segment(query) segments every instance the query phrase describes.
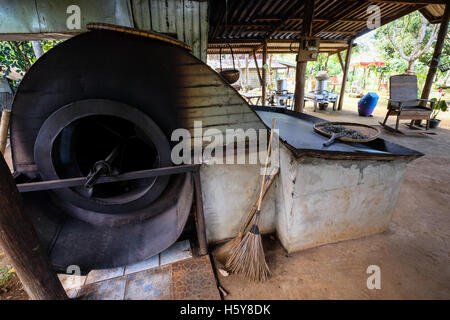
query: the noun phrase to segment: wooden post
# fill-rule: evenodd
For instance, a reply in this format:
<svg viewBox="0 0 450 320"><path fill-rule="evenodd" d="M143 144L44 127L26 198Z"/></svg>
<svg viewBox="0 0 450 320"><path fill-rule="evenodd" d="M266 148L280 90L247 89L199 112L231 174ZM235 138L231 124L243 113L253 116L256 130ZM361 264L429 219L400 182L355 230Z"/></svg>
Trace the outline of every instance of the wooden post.
<svg viewBox="0 0 450 320"><path fill-rule="evenodd" d="M267 78L267 71L265 67L267 63L267 40L265 40L263 46L263 52L262 71L262 106L265 106L266 104L266 98Z"/></svg>
<svg viewBox="0 0 450 320"><path fill-rule="evenodd" d="M17 273L17 274L30 298L34 300L61 300L68 298L61 284L53 270L47 257L42 248L35 232L33 226L25 214L21 198L4 158L0 155L0 246L4 249Z"/></svg>
<svg viewBox="0 0 450 320"><path fill-rule="evenodd" d="M352 49L354 40L353 39L349 41L347 52L344 69L343 74L342 84L340 93L338 106L338 110L342 110L343 102L344 101L345 89L348 76L348 72L350 64Z"/></svg>
<svg viewBox="0 0 450 320"><path fill-rule="evenodd" d="M343 60L341 53L342 52L337 52L337 54L339 61L342 71L344 71L345 68Z"/></svg>
<svg viewBox="0 0 450 320"><path fill-rule="evenodd" d="M294 111L301 112L305 111L304 110L304 104L305 90L306 78L307 62L297 62L296 73L295 97L294 106Z"/></svg>
<svg viewBox="0 0 450 320"><path fill-rule="evenodd" d="M272 61L273 55L269 53L267 73L268 77L267 84L267 88L271 89L273 84L272 73Z"/></svg>
<svg viewBox="0 0 450 320"><path fill-rule="evenodd" d="M248 92L249 88L249 82L248 84L249 78L249 54L246 54L245 65L245 85L246 89L245 92Z"/></svg>
<svg viewBox="0 0 450 320"><path fill-rule="evenodd" d="M437 68L440 62L440 59L446 36L447 36L449 19L450 13L450 4L446 4L445 11L441 23L435 47L428 74L423 89L421 96L422 99L428 99L432 88L432 84L434 80L436 74Z"/></svg>
<svg viewBox="0 0 450 320"><path fill-rule="evenodd" d="M4 154L6 148L8 136L8 131L10 116L10 110L4 109L1 114L0 129L0 153Z"/></svg>
<svg viewBox="0 0 450 320"><path fill-rule="evenodd" d="M294 111L300 112L304 112L304 104L306 77L307 62L301 62L297 61L296 74L296 81L294 99ZM305 0L304 4L303 25L303 36L312 36L312 25L315 5L314 0Z"/></svg>
<svg viewBox="0 0 450 320"><path fill-rule="evenodd" d="M253 55L254 61L258 76L261 87L263 86L262 76L261 75L259 67L257 61L256 51L253 51Z"/></svg>
<svg viewBox="0 0 450 320"><path fill-rule="evenodd" d="M199 244L199 255L206 255L208 252L208 248L206 234L206 227L205 223L203 203L202 196L202 192L200 176L200 167L198 167L196 171L193 172L194 183L196 210L194 210L197 235L197 237Z"/></svg>

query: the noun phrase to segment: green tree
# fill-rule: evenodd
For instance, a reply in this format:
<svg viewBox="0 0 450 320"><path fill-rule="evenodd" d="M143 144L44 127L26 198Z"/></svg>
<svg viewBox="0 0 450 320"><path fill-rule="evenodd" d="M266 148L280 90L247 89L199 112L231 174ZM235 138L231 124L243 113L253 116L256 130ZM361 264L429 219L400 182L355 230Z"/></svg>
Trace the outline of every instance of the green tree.
<svg viewBox="0 0 450 320"><path fill-rule="evenodd" d="M31 43L26 41L4 41L0 43L0 63L6 67L5 76L8 76L11 72L13 68L21 69L19 70L24 73L29 70L29 69L36 60Z"/></svg>
<svg viewBox="0 0 450 320"><path fill-rule="evenodd" d="M416 11L392 22L380 28L376 32L375 37L378 47L383 53L387 61L390 61L391 66L395 69L404 69L401 71L410 74L415 74L416 70L416 63L422 55L430 51L437 35L439 25L431 25L422 14Z"/></svg>
<svg viewBox="0 0 450 320"><path fill-rule="evenodd" d="M22 76L28 71L36 60L35 52L31 41L0 41L0 69L0 73L3 73L3 77L8 77L11 73L14 70ZM62 41L55 40L45 40L41 42L41 46L44 52L46 52ZM13 87L16 88L20 81L12 81L8 79Z"/></svg>

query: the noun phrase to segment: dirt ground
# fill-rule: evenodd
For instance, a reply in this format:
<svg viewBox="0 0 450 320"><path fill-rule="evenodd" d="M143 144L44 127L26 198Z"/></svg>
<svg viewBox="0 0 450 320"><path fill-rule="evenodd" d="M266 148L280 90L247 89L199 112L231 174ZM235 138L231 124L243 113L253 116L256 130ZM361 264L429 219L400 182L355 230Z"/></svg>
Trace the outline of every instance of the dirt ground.
<svg viewBox="0 0 450 320"><path fill-rule="evenodd" d="M8 279L8 282L0 287L0 301L3 300L28 300L28 296L24 290L22 285L19 279L15 273Z"/></svg>
<svg viewBox="0 0 450 320"><path fill-rule="evenodd" d="M252 283L236 275L224 277L218 273L221 285L231 294L226 299L450 299L450 193L449 189L450 175L450 113L439 116L443 121L440 129L436 130L437 135L405 136L383 133L384 137L389 140L425 153L425 156L410 163L389 230L381 234L360 239L331 244L295 253L288 256L277 240L265 237L264 242L268 264L272 271L272 277L268 282L261 284ZM326 111L312 112L312 105L307 104L306 112L328 120L361 122L375 125L384 118L386 110L385 103L381 100L374 113L374 117L364 118L357 116L356 99L348 98L341 112ZM26 299L26 295L16 277L10 277L8 283L0 289L0 299ZM369 290L366 286L367 275L366 270L369 265L378 265L381 269L381 290ZM0 268L8 264L0 247ZM394 123L395 119L391 117L389 124Z"/></svg>
<svg viewBox="0 0 450 320"><path fill-rule="evenodd" d="M383 137L391 141L422 152L426 156L410 162L389 229L384 233L368 237L331 244L295 253L288 256L277 240L264 239L267 261L272 273L272 278L264 284L252 283L235 274L224 278L219 272L220 283L231 294L225 299L450 299L450 183L450 118L448 113L442 115L441 129L436 130L437 135L405 136L383 132ZM381 101L374 113L374 117L362 118L357 115L356 99L349 99L341 112L326 111L313 113L311 105L307 104L306 112L328 120L361 122L375 125L385 117L386 105ZM379 265L381 272L381 289L369 290L365 284L369 276L366 272L368 265ZM387 124L395 124L395 119L391 118ZM412 131L405 127L401 127L401 131Z"/></svg>
<svg viewBox="0 0 450 320"><path fill-rule="evenodd" d="M4 251L0 248L0 300L27 300L28 296L25 291L17 275L11 265L9 260L6 255Z"/></svg>

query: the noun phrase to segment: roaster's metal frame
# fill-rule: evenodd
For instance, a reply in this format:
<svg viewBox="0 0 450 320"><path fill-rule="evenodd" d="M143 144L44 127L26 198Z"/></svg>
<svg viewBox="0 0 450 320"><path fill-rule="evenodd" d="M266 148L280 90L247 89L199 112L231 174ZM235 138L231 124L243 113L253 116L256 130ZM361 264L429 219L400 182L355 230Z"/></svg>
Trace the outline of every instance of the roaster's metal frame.
<svg viewBox="0 0 450 320"><path fill-rule="evenodd" d="M158 176L177 174L192 172L193 174L194 189L195 195L195 205L194 214L199 248L198 255L204 255L208 254L208 247L206 235L206 231L202 195L200 173L200 164L187 164L185 165L175 166L144 170L130 172L118 175L114 175L102 176L96 180L94 184L141 179ZM77 177L77 178L32 182L17 184L17 187L20 193L32 192L79 186L81 186L85 184L87 177Z"/></svg>

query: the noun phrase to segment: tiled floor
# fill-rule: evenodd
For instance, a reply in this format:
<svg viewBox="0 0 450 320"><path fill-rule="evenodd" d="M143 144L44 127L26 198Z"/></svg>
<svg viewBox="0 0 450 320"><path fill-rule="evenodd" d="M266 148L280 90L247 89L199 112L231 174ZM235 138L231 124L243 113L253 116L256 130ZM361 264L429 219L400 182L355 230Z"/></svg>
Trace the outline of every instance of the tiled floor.
<svg viewBox="0 0 450 320"><path fill-rule="evenodd" d="M73 298L91 300L153 300L176 299L220 299L215 280L209 256L205 256L197 258L193 257L189 241L176 242L172 247L149 259L132 265L118 268L102 270L93 270L86 276L58 275L69 297Z"/></svg>

